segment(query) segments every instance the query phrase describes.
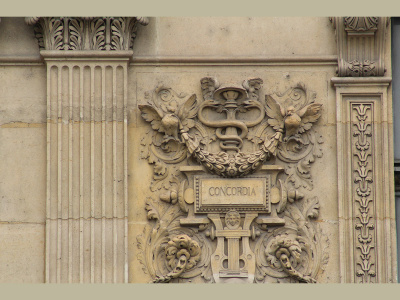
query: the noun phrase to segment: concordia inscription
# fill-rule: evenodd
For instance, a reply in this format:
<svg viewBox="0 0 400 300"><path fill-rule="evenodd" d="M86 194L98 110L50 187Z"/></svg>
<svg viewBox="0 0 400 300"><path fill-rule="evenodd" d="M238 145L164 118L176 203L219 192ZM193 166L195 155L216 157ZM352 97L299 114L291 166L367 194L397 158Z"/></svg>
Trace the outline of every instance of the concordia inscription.
<svg viewBox="0 0 400 300"><path fill-rule="evenodd" d="M212 197L215 196L245 196L249 195L252 196L256 196L256 192L254 187L235 187L237 186L229 187L231 186L225 187L220 187L216 186L218 187L210 187L207 195Z"/></svg>
<svg viewBox="0 0 400 300"><path fill-rule="evenodd" d="M196 176L196 212L222 211L226 211L233 207L240 211L258 211L269 212L270 210L269 199L269 176L263 176L238 179L231 179Z"/></svg>

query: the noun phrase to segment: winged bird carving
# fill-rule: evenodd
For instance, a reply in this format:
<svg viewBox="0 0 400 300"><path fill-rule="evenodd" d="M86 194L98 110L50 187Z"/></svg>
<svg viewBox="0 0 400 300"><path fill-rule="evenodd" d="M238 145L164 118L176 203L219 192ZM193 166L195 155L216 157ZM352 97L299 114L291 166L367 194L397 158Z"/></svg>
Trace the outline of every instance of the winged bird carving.
<svg viewBox="0 0 400 300"><path fill-rule="evenodd" d="M284 140L286 141L292 137L298 138L298 135L308 130L312 127L312 123L316 122L321 116L321 112L322 104L312 103L303 107L300 109L296 110L294 106L290 106L286 109L277 101L272 97L273 96L268 95L266 97L266 113L270 119L268 121L269 125L273 127L275 131L282 133L285 132L285 136Z"/></svg>
<svg viewBox="0 0 400 300"><path fill-rule="evenodd" d="M164 139L174 139L180 142L179 135L180 130L187 131L194 126L194 122L192 119L196 116L197 112L197 101L195 93L179 108L178 112L176 107L169 105L167 113L154 106L150 105L140 105L138 106L145 121L149 122L154 130L156 130L161 133L164 133Z"/></svg>

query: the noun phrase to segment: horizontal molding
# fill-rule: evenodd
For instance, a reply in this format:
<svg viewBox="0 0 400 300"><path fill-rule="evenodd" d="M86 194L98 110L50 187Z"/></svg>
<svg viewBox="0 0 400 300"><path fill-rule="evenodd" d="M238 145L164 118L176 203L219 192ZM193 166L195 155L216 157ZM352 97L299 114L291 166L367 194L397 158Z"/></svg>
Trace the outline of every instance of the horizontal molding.
<svg viewBox="0 0 400 300"><path fill-rule="evenodd" d="M219 64L223 65L230 64L241 64L245 65L260 64L312 64L335 65L337 64L337 55L327 55L325 56L183 56L134 56L132 59L131 65L150 64L183 64L181 63L190 64Z"/></svg>
<svg viewBox="0 0 400 300"><path fill-rule="evenodd" d="M104 59L109 60L122 59L127 60L131 59L133 55L133 51L129 50L113 51L105 51L97 50L93 51L89 50L76 50L72 51L64 50L41 50L39 55L43 56L46 60L50 60L54 58L56 61L65 60L73 59L71 60L91 59L95 58L96 59Z"/></svg>
<svg viewBox="0 0 400 300"><path fill-rule="evenodd" d="M102 217L84 217L72 218L74 217L66 218L61 218L63 217L57 218L46 218L46 221L50 221L65 220L63 221L72 220L104 220L126 220L128 219L128 216L118 217L108 217L104 216ZM1 221L0 223L1 225Z"/></svg>
<svg viewBox="0 0 400 300"><path fill-rule="evenodd" d="M331 80L332 85L336 86L343 85L350 85L348 84L355 85L364 85L373 84L388 85L391 83L392 79L391 77L332 77Z"/></svg>
<svg viewBox="0 0 400 300"><path fill-rule="evenodd" d="M305 64L318 65L337 65L337 55L317 56L241 56L154 56L134 56L133 51L73 51L51 50L40 50L40 56L0 56L0 64L19 64L30 63L43 64L44 60L71 60L93 59L100 60L131 60L131 65L173 64L178 65L182 63L196 65L204 65L208 64L219 65L239 64L244 65L275 64L292 64L301 65Z"/></svg>
<svg viewBox="0 0 400 300"><path fill-rule="evenodd" d="M6 123L4 124L0 124L0 128L46 128L47 125L46 122L40 123L29 123L17 121L13 121L13 122Z"/></svg>
<svg viewBox="0 0 400 300"><path fill-rule="evenodd" d="M10 55L2 56L0 54L0 64L6 63L4 64L17 63L43 63L43 58L40 56L15 56L17 55L9 56Z"/></svg>

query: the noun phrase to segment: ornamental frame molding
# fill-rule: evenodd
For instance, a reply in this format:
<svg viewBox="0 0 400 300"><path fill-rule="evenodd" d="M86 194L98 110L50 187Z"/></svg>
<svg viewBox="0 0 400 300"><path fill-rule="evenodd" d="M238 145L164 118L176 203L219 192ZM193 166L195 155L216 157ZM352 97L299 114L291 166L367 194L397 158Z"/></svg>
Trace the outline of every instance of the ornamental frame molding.
<svg viewBox="0 0 400 300"><path fill-rule="evenodd" d="M386 34L389 29L390 17L331 17L330 20L335 30L338 53L338 62L337 77L369 77L384 76L386 70L384 64L385 44Z"/></svg>
<svg viewBox="0 0 400 300"><path fill-rule="evenodd" d="M331 81L336 90L337 124L338 197L339 207L340 278L342 283L384 283L397 282L397 256L394 205L394 182L393 175L392 123L391 104L388 100L388 87L392 78L347 78L333 77ZM382 160L382 155L388 155L388 159Z"/></svg>

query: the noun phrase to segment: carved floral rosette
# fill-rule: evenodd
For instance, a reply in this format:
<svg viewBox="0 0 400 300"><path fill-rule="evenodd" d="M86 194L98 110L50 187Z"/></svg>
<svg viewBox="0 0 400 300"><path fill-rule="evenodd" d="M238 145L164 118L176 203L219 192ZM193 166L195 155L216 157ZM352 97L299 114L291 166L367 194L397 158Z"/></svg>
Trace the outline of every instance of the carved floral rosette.
<svg viewBox="0 0 400 300"><path fill-rule="evenodd" d="M143 119L150 124L141 142L142 148L141 157L153 166L153 178L150 187L152 194L146 201L147 216L151 222L137 238L139 251L138 258L147 274L156 282L299 282L314 283L328 262L327 246L328 242L314 220L319 217L320 201L309 193L314 188L310 170L314 161L322 156L322 137L311 127L321 117L322 105L315 102L316 94L308 90L304 84L300 83L284 92L262 96L262 80L258 78L247 79L241 84L220 84L215 77L201 78L202 100L195 95L180 94L163 85L145 94L146 104L138 105ZM198 184L203 178L216 182L221 179L222 184L248 182L252 187L219 188L220 196L232 195L229 201L220 199L217 205L200 208L203 193ZM249 201L263 201L261 205L248 203L246 207L233 201L237 192ZM258 187L265 195L249 199ZM181 248L177 247L178 241L182 241Z"/></svg>

